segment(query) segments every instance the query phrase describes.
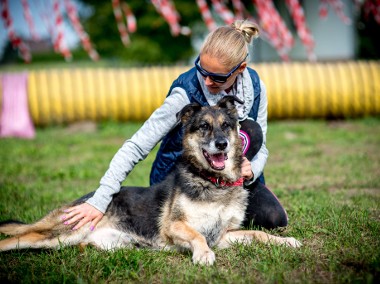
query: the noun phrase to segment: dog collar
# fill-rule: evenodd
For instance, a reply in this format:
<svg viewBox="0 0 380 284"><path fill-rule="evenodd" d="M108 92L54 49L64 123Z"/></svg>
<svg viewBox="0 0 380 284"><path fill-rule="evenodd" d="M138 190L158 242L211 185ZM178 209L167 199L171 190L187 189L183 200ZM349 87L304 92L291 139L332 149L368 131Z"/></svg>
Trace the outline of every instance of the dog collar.
<svg viewBox="0 0 380 284"><path fill-rule="evenodd" d="M242 177L237 180L234 182L227 182L219 178L215 177L207 176L203 176L207 179L212 182L215 186L220 187L238 186L242 186L244 181L244 178Z"/></svg>

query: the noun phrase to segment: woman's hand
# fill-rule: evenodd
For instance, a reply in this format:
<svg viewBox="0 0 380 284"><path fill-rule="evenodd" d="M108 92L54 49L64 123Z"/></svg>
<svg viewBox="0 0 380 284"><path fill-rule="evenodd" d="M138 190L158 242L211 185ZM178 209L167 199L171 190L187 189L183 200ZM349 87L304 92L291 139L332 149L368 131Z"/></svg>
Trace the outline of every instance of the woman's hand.
<svg viewBox="0 0 380 284"><path fill-rule="evenodd" d="M254 174L253 174L250 161L245 157L243 157L243 160L241 170L241 174L243 178L247 180L251 180L254 176Z"/></svg>
<svg viewBox="0 0 380 284"><path fill-rule="evenodd" d="M84 203L73 207L71 207L63 211L67 214L62 216L62 220L64 220L64 225L69 225L78 222L72 229L72 230L76 230L80 228L84 225L90 222L91 222L90 227L90 229L92 232L98 223L102 218L104 214L103 213L92 206L86 203Z"/></svg>

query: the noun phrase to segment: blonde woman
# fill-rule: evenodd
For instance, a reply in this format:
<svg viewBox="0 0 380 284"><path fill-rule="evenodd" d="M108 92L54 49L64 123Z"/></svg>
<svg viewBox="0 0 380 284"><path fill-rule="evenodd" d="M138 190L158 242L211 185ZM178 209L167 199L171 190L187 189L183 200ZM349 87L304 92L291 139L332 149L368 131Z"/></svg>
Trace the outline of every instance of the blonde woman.
<svg viewBox="0 0 380 284"><path fill-rule="evenodd" d="M126 141L113 158L107 171L100 181L100 186L86 203L68 209L62 218L64 223L75 230L90 222L89 228L93 230L101 219L115 193L119 192L122 183L138 162L145 158L158 142L162 142L152 167L150 178L151 185L163 180L172 169L182 150L182 138L181 127L177 123L176 114L187 104L196 102L202 105L215 105L223 96L230 95L235 96L241 103L236 104L242 126L241 133L246 155L244 158L241 171L245 181L244 185L250 193L249 201L244 225L252 225L269 229L287 226L287 214L273 193L268 190L264 184L263 170L267 160L268 152L266 145L267 119L267 99L265 86L255 71L247 66L247 59L249 55L249 44L260 34L257 26L253 22L239 20L228 26L219 27L208 35L204 42L199 55L195 61L195 66L178 77L173 83L164 102L132 137Z"/></svg>

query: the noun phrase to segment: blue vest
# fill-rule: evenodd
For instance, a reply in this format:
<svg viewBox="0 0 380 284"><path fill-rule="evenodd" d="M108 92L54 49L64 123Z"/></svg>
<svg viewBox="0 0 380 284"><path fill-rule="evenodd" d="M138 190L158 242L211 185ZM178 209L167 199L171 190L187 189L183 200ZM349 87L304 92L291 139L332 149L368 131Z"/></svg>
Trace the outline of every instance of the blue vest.
<svg viewBox="0 0 380 284"><path fill-rule="evenodd" d="M173 168L177 159L182 154L182 141L183 133L181 124L179 124L166 135L163 139L152 167L150 175L150 184L152 185L162 181ZM203 106L207 106L209 105L204 95L198 80L195 66L193 68L179 76L173 83L169 91L168 96L169 96L174 88L179 87L185 90L191 104L196 102ZM259 77L256 71L250 68L247 68L253 83L254 95L254 102L248 116L252 118L256 121L260 102L260 96L261 90ZM260 181L264 182L263 176L262 174Z"/></svg>

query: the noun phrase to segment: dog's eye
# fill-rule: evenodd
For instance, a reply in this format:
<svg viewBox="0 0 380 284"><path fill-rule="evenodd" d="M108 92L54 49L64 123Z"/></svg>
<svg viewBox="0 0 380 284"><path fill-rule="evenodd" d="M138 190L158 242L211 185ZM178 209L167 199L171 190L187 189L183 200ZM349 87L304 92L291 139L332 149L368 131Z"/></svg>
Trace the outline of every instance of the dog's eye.
<svg viewBox="0 0 380 284"><path fill-rule="evenodd" d="M210 129L210 125L206 122L204 122L200 124L199 128L204 131L206 131Z"/></svg>
<svg viewBox="0 0 380 284"><path fill-rule="evenodd" d="M222 127L222 129L223 131L229 129L231 127L229 123L225 122L224 122L221 127Z"/></svg>

